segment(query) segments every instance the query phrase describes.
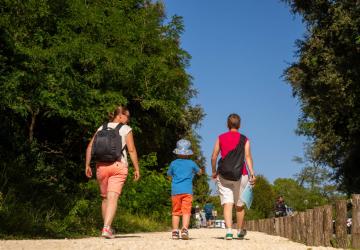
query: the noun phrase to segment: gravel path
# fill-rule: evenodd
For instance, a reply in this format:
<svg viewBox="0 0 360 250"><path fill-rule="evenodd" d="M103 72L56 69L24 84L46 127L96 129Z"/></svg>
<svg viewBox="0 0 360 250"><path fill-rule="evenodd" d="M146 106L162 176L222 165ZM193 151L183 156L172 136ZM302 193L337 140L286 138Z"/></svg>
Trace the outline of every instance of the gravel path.
<svg viewBox="0 0 360 250"><path fill-rule="evenodd" d="M194 249L201 250L222 249L261 250L325 250L336 249L328 247L308 247L298 243L292 242L285 238L267 235L259 232L248 232L244 240L237 240L227 241L223 239L224 233L224 229L193 229L189 231L190 233L190 240L172 240L170 232L145 233L127 234L117 234L115 239L109 240L103 239L99 237L95 238L73 239L51 240L0 240L0 250L24 249L35 250L56 249L82 249L86 250L95 249L129 249L133 250L140 249L152 249L156 250L169 249Z"/></svg>

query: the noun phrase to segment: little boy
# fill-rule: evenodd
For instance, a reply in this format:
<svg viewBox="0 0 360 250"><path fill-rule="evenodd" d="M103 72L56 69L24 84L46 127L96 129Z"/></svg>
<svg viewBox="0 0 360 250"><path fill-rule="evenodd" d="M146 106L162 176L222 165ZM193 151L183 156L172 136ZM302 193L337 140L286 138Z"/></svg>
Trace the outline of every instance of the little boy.
<svg viewBox="0 0 360 250"><path fill-rule="evenodd" d="M172 189L171 193L172 197L172 239L180 239L179 231L179 227L180 217L182 214L182 221L181 238L185 240L189 239L188 227L190 222L193 193L192 188L192 181L195 174L201 174L201 170L193 160L187 158L194 154L190 148L191 144L189 140L182 139L177 142L177 148L173 151L177 156L179 158L171 162L169 169L167 173L172 179Z"/></svg>

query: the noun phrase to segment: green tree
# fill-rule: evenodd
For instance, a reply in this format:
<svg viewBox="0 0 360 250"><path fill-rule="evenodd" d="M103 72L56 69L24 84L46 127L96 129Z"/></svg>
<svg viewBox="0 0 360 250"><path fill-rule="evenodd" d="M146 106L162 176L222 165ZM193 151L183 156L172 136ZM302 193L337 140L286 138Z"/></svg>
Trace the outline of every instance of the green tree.
<svg viewBox="0 0 360 250"><path fill-rule="evenodd" d="M2 207L9 207L0 211L0 233L48 233L45 220L64 221L51 227L76 220L77 211L91 206L81 200L87 197L81 186L86 180L83 171L85 149L88 141L98 126L107 120L107 114L118 105L128 105L132 116L131 122L139 155L148 159L142 163L145 179L151 183L151 187L129 183L129 191L150 188L156 193L154 197L163 196L168 184L163 178L165 166L173 159L172 150L180 137L189 137L192 141L196 159L202 158L198 139L194 129L199 125L204 114L201 107L191 105L189 100L197 94L191 83L191 77L186 71L191 56L180 47L179 40L184 28L181 17L175 16L167 20L162 3L148 0L131 0L113 1L91 0L87 1L73 0L24 0L0 0L0 120L0 191L3 195ZM127 209L145 213L150 204L143 201ZM149 155L156 155L156 164L147 164ZM38 219L24 224L23 217ZM138 204L144 205L144 209L136 210ZM162 198L161 205L169 206ZM145 192L143 196L151 195Z"/></svg>
<svg viewBox="0 0 360 250"><path fill-rule="evenodd" d="M299 118L298 133L310 137L313 154L317 162L332 167L335 173L334 178L340 185L340 189L349 193L360 192L360 169L357 165L360 160L360 59L360 37L359 30L360 24L359 5L358 1L348 0L307 0L303 1L293 0L282 0L290 5L292 12L301 16L308 29L303 39L296 42L298 48L297 61L285 70L285 78L291 85L293 89L293 95L299 99L303 115Z"/></svg>
<svg viewBox="0 0 360 250"><path fill-rule="evenodd" d="M284 197L285 203L292 208L297 211L303 211L308 208L312 208L316 206L327 204L328 200L320 193L318 189L308 189L299 185L296 180L289 178L279 178L274 181L273 189L277 197L280 195ZM275 202L275 198L272 202L274 208Z"/></svg>
<svg viewBox="0 0 360 250"><path fill-rule="evenodd" d="M273 216L273 211L275 196L272 186L269 182L264 176L260 175L258 176L257 177L256 184L253 190L254 195L254 199L251 208L246 216L246 217L251 219L262 218L268 218Z"/></svg>

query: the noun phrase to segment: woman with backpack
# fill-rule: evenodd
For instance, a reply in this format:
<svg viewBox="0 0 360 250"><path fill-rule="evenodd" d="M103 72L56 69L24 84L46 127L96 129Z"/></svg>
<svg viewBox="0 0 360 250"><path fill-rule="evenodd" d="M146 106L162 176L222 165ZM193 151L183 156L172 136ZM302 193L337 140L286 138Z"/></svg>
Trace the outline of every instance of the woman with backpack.
<svg viewBox="0 0 360 250"><path fill-rule="evenodd" d="M113 230L111 229L111 225L116 213L118 200L127 177L128 173L128 164L127 155L125 151L127 149L134 167L134 178L136 182L140 177L137 153L135 146L131 127L127 125L129 121L130 114L127 108L119 105L110 116L110 122L102 124L94 135L88 145L86 152L85 173L88 178L92 178L92 171L90 165L91 159L95 160L96 164L96 176L100 187L100 191L102 198L102 215L104 224L101 235L106 238L114 238Z"/></svg>
<svg viewBox="0 0 360 250"><path fill-rule="evenodd" d="M254 172L249 140L243 135L238 132L241 121L240 116L236 114L230 114L227 120L227 124L229 131L220 135L216 141L212 155L211 161L212 167L212 177L216 182L224 212L224 216L226 227L226 234L225 239L229 240L233 239L232 226L232 208L234 204L236 206L237 228L238 228L237 237L241 239L245 237L246 231L243 227L243 222L245 214L244 203L240 198L241 194L246 186L247 182L250 181L250 184L254 185L256 180ZM216 163L219 153L221 153L221 158L218 163L218 169L216 169ZM250 178L247 176L249 175L246 166L247 164L250 174Z"/></svg>

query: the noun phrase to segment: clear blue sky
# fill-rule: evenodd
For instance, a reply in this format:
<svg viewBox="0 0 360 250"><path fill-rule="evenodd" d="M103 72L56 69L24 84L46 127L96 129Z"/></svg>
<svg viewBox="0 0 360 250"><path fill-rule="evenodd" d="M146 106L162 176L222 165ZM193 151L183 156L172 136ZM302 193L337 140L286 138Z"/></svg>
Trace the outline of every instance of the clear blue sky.
<svg viewBox="0 0 360 250"><path fill-rule="evenodd" d="M191 66L186 70L194 77L193 84L200 94L193 100L193 104L200 104L204 109L206 116L198 132L202 138L201 144L204 155L207 159L207 173L211 171L210 159L213 146L218 135L227 131L226 124L227 115L234 112L239 114L242 119L241 131L250 138L256 174L261 174L267 177L271 182L280 177L291 177L303 167L291 161L294 156L303 156L305 138L296 135L297 120L300 114L300 109L297 100L292 97L291 88L282 78L283 72L290 62L295 61L294 52L296 51L295 40L302 37L305 29L299 17L295 18L290 12L288 6L277 0L226 0L222 1L208 0L164 0L167 15L171 16L175 14L184 17L185 31L181 38L181 46L192 55Z"/></svg>

